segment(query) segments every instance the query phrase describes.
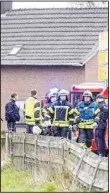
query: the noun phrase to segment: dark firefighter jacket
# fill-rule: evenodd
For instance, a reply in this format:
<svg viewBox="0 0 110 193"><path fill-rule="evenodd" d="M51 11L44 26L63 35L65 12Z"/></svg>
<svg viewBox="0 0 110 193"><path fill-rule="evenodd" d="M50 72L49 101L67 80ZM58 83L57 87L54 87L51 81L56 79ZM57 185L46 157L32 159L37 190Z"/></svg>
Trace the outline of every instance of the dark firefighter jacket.
<svg viewBox="0 0 110 193"><path fill-rule="evenodd" d="M48 109L52 104L53 103L49 103L45 105L42 110L42 119L40 124L42 128L43 126L45 128L46 127L45 122L45 117L48 113Z"/></svg>
<svg viewBox="0 0 110 193"><path fill-rule="evenodd" d="M62 101L57 101L54 103L52 103L51 107L48 108L48 113L45 115L47 120L52 118L50 117L53 117L53 120L52 121L55 126L62 127L68 127L69 125L73 125L74 117L73 113L74 111L71 104L67 101L61 102Z"/></svg>
<svg viewBox="0 0 110 193"><path fill-rule="evenodd" d="M26 124L31 125L35 125L35 124L40 122L41 118L41 106L39 101L34 97L29 97L25 102L23 112L24 110L24 113Z"/></svg>
<svg viewBox="0 0 110 193"><path fill-rule="evenodd" d="M98 124L100 117L100 109L98 108L97 107L96 103L91 101L89 104L87 104L83 101L82 101L78 103L77 108L76 107L74 111L76 115L75 118L75 123L79 124L78 125L78 128L81 129L92 129L91 126L94 122L97 122Z"/></svg>
<svg viewBox="0 0 110 193"><path fill-rule="evenodd" d="M48 109L52 104L53 103L50 103L46 104L42 110L42 114L44 118L46 113L47 114L48 113Z"/></svg>
<svg viewBox="0 0 110 193"><path fill-rule="evenodd" d="M14 100L11 99L6 105L5 108L5 117L6 121L15 122L20 120L19 109L16 104Z"/></svg>
<svg viewBox="0 0 110 193"><path fill-rule="evenodd" d="M97 105L101 112L100 116L100 120L105 121L107 120L109 115L108 116L109 111L108 113L108 107L105 102L106 101L101 101L103 102L99 102Z"/></svg>
<svg viewBox="0 0 110 193"><path fill-rule="evenodd" d="M99 102L97 105L100 110L101 114L100 112L100 119L98 124L98 128L101 129L106 129L107 124L106 120L107 121L109 114L108 115L109 111L108 113L108 107L105 102L106 101L102 101L103 102Z"/></svg>

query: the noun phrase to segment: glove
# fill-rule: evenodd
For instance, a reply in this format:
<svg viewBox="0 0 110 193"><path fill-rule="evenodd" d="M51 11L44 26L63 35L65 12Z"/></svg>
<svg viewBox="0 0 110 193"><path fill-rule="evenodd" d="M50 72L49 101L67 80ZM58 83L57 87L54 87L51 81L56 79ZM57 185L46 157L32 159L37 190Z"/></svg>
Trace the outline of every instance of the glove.
<svg viewBox="0 0 110 193"><path fill-rule="evenodd" d="M42 130L40 128L40 126L39 128L36 124L33 128L33 134L39 135L40 133L41 135Z"/></svg>
<svg viewBox="0 0 110 193"><path fill-rule="evenodd" d="M69 125L69 129L72 130L73 126L71 125Z"/></svg>
<svg viewBox="0 0 110 193"><path fill-rule="evenodd" d="M79 116L75 121L74 123L77 124L81 121L81 118Z"/></svg>
<svg viewBox="0 0 110 193"><path fill-rule="evenodd" d="M95 121L91 126L92 129L96 129L98 126L98 125Z"/></svg>
<svg viewBox="0 0 110 193"><path fill-rule="evenodd" d="M77 125L73 125L73 131L77 131Z"/></svg>
<svg viewBox="0 0 110 193"><path fill-rule="evenodd" d="M44 122L47 127L50 126L51 126L51 121L49 120Z"/></svg>

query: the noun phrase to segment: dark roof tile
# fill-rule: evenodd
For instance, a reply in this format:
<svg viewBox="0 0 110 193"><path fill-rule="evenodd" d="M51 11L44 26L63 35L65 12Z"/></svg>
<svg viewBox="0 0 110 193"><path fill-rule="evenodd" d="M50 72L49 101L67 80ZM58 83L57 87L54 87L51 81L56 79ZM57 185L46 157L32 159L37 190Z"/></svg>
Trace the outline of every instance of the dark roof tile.
<svg viewBox="0 0 110 193"><path fill-rule="evenodd" d="M103 31L107 27L108 23L108 8L64 8L66 9L58 8L53 9L26 9L12 10L8 12L6 16L1 19L1 64L6 65L72 65L81 66L80 62L90 53L93 47L96 43L98 41L99 33ZM14 46L19 45L24 45L19 52L15 56L9 55L10 51L12 50Z"/></svg>

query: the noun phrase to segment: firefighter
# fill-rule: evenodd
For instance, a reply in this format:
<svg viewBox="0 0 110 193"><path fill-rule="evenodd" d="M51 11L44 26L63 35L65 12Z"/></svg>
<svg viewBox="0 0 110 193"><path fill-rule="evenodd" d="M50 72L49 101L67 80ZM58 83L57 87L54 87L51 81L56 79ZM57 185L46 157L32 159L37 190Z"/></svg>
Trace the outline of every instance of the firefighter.
<svg viewBox="0 0 110 193"><path fill-rule="evenodd" d="M71 128L73 124L74 120L73 114L74 110L73 111L72 106L68 101L67 97L68 95L68 91L62 89L62 90L59 91L58 96L58 101L54 102L48 110L48 114L46 116L46 120L51 119L51 117L53 118L52 121L52 123L57 131L57 136L67 138L68 127L69 128Z"/></svg>
<svg viewBox="0 0 110 193"><path fill-rule="evenodd" d="M48 102L44 107L42 112L44 117L45 115L43 114L47 113L48 108L52 105L51 104L55 102L56 100L57 102L57 94L59 93L55 93L51 92L48 94Z"/></svg>
<svg viewBox="0 0 110 193"><path fill-rule="evenodd" d="M44 119L42 120L42 124L41 125L43 129L44 127L43 132L43 134L46 135L54 135L55 137L56 133L56 132L53 131L52 133L51 124L53 117L51 117L51 122L47 122L49 123L45 122L45 116L49 116L47 115L48 113L48 109L52 104L53 103L57 101L57 94L59 93L55 93L51 92L48 94L48 102L44 107L42 111L42 114Z"/></svg>
<svg viewBox="0 0 110 193"><path fill-rule="evenodd" d="M83 98L81 102L78 103L77 107L74 111L76 115L75 118L75 122L73 122L77 124L79 130L78 143L82 146L86 148L87 148L90 152L92 148L91 144L91 141L93 137L93 129L97 127L97 122L99 121L99 117L100 111L97 107L96 103L94 101L93 103L92 94L90 91L85 91L83 94Z"/></svg>
<svg viewBox="0 0 110 193"><path fill-rule="evenodd" d="M37 125L39 127L41 119L41 107L40 103L37 98L36 96L37 94L36 90L32 90L31 92L31 96L26 100L24 104L24 108L23 110L25 118L26 126L26 132L29 133L33 133L33 126Z"/></svg>
<svg viewBox="0 0 110 193"><path fill-rule="evenodd" d="M108 113L108 107L105 102L103 96L100 94L96 96L96 100L99 110L100 108L101 114L100 112L100 117L97 128L96 127L95 134L95 139L98 151L99 152L97 152L99 156L104 157L105 155L105 141L104 137L107 125Z"/></svg>

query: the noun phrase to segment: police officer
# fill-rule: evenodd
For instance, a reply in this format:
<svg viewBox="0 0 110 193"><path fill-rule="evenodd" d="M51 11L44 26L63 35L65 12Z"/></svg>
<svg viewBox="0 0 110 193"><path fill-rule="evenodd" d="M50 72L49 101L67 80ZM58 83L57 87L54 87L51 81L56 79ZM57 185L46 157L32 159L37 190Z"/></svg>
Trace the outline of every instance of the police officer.
<svg viewBox="0 0 110 193"><path fill-rule="evenodd" d="M18 94L16 93L12 93L11 96L11 100L6 104L5 109L5 119L7 122L7 126L8 130L10 130L16 132L16 121L19 121L20 119L19 109L16 104L16 100L18 99Z"/></svg>
<svg viewBox="0 0 110 193"><path fill-rule="evenodd" d="M98 151L98 155L101 155L99 156L104 157L105 153L105 142L104 138L105 132L107 125L106 120L107 122L108 116L108 107L105 102L103 97L100 93L98 96L97 94L96 100L99 110L100 108L101 114L100 112L100 117L97 128L96 127L95 134L95 139Z"/></svg>
<svg viewBox="0 0 110 193"><path fill-rule="evenodd" d="M27 133L33 133L33 126L37 125L38 126L39 126L41 119L41 106L39 101L38 100L36 94L37 96L37 94L36 90L32 90L31 92L31 96L26 100L24 104L24 108L23 110L25 118L26 126Z"/></svg>
<svg viewBox="0 0 110 193"><path fill-rule="evenodd" d="M101 110L97 109L97 106L95 102L93 102L92 95L93 94L89 91L85 91L83 94L83 99L82 101L78 103L77 107L74 111L76 115L75 118L75 122L77 125L79 130L78 143L82 146L86 148L88 148L88 149L90 152L92 148L91 145L91 141L93 137L93 127L94 129L97 125L97 121L99 120L99 115L100 111Z"/></svg>
<svg viewBox="0 0 110 193"><path fill-rule="evenodd" d="M57 101L50 106L52 107L49 107L48 112L47 120L52 117L53 117L53 119L52 123L54 124L57 131L57 136L67 138L68 127L72 127L74 120L74 114L73 116L74 109L73 111L72 106L68 101L67 97L69 93L68 91L62 89L62 90L59 91L58 96L58 101Z"/></svg>

